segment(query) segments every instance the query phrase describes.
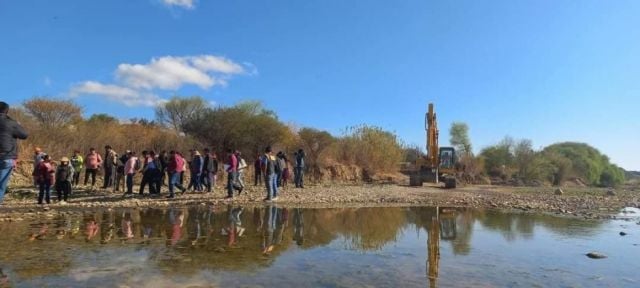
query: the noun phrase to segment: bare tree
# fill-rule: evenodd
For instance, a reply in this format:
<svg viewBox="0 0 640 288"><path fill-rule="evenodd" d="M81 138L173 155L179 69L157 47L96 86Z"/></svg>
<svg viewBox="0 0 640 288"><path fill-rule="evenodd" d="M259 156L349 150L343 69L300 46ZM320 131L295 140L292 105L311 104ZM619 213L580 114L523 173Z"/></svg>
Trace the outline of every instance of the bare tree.
<svg viewBox="0 0 640 288"><path fill-rule="evenodd" d="M61 127L82 119L82 109L71 100L63 100L49 99L38 97L25 101L23 105L27 112L31 115L44 127Z"/></svg>

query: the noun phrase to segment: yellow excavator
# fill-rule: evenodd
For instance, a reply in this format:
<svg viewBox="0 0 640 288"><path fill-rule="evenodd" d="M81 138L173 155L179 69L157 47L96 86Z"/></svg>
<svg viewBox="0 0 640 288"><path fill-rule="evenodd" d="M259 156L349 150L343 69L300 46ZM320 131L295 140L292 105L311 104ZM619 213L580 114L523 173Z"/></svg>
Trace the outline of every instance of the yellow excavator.
<svg viewBox="0 0 640 288"><path fill-rule="evenodd" d="M445 188L456 188L457 182L455 175L456 169L456 155L454 147L439 147L438 141L439 133L436 116L433 103L429 103L428 107L428 111L425 117L426 143L427 155L424 157L420 157L416 160L415 167L410 174L410 186L422 186L424 182L433 183L444 183Z"/></svg>

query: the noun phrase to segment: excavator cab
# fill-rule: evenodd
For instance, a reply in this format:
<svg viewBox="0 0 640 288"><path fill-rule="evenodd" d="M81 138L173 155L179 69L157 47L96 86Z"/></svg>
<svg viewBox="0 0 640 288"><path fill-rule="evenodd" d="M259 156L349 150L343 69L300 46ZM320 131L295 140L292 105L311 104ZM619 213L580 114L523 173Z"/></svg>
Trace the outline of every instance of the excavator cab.
<svg viewBox="0 0 640 288"><path fill-rule="evenodd" d="M447 170L451 170L452 172L455 167L456 160L455 149L452 147L441 147L439 150L439 161L440 159L439 167L440 171Z"/></svg>

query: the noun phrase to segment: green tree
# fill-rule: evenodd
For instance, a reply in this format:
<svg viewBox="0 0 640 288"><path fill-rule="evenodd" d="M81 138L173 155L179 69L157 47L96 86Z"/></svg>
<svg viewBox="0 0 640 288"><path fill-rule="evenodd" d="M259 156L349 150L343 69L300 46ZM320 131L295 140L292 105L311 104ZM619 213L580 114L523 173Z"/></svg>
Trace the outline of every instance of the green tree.
<svg viewBox="0 0 640 288"><path fill-rule="evenodd" d="M623 173L620 168L610 162L608 157L595 148L584 143L568 142L564 142L548 146L542 151L547 155L552 155L557 158L561 156L567 159L571 162L569 173L572 176L581 178L592 185L601 186L615 186L623 183L625 178Z"/></svg>
<svg viewBox="0 0 640 288"><path fill-rule="evenodd" d="M450 129L450 144L456 148L461 154L466 154L464 153L471 154L472 152L472 145L468 134L469 128L467 124L463 122L452 122Z"/></svg>
<svg viewBox="0 0 640 288"><path fill-rule="evenodd" d="M110 124L119 123L118 119L110 115L103 113L98 113L100 114L95 114L91 115L89 119L87 119L87 122L92 123L106 123Z"/></svg>
<svg viewBox="0 0 640 288"><path fill-rule="evenodd" d="M178 133L185 132L184 126L186 123L198 118L208 109L209 105L205 99L199 96L184 97L174 96L167 102L156 107L155 111L155 115L158 122L159 123L172 129Z"/></svg>
<svg viewBox="0 0 640 288"><path fill-rule="evenodd" d="M483 158L485 170L488 175L495 177L500 177L504 179L510 178L513 169L514 159L513 148L514 150L514 140L509 137L505 137L501 142L496 145L484 148L479 155Z"/></svg>

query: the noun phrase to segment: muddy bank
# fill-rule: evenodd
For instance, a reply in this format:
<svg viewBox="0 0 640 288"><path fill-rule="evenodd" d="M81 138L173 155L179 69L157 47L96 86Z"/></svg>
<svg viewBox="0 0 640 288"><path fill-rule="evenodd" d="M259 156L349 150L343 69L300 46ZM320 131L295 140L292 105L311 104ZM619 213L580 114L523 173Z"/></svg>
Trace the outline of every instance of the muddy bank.
<svg viewBox="0 0 640 288"><path fill-rule="evenodd" d="M442 206L515 210L535 212L544 212L590 218L610 217L624 207L640 207L640 196L639 189L627 189L615 191L615 195L607 195L607 189L595 188L566 188L562 195L556 195L554 188L522 188L487 186L469 186L462 188L447 190L434 187L410 187L394 185L320 185L297 189L289 186L281 191L277 204L302 207L385 206ZM92 191L81 189L74 191L69 202L63 205L57 203L55 193L52 193L52 205L42 206L36 204L36 190L31 188L14 188L7 196L0 210L0 221L10 221L25 212L32 213L41 212L46 209L58 211L82 210L90 208L145 207L161 207L191 205L261 205L265 196L263 187L250 186L240 195L230 200L224 199L226 192L220 186L212 193L187 193L170 200L163 198L168 194L164 188L162 197L153 198L148 196L123 197L122 193L103 190Z"/></svg>

